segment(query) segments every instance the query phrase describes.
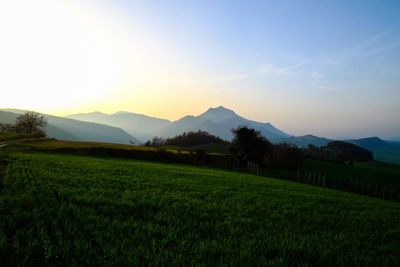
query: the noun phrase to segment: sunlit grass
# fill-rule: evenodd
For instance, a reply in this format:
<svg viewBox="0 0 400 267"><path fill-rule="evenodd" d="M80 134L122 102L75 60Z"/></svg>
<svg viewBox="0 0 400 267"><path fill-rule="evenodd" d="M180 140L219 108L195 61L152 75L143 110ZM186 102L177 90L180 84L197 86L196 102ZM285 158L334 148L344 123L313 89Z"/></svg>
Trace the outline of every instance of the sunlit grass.
<svg viewBox="0 0 400 267"><path fill-rule="evenodd" d="M102 159L87 157L49 154L16 154L11 157L13 161L8 167L4 188L0 196L0 262L11 265L149 265L240 265L244 266L265 265L291 266L295 265L390 266L400 265L400 231L400 204L342 192L263 177L204 168L137 161L125 159Z"/></svg>

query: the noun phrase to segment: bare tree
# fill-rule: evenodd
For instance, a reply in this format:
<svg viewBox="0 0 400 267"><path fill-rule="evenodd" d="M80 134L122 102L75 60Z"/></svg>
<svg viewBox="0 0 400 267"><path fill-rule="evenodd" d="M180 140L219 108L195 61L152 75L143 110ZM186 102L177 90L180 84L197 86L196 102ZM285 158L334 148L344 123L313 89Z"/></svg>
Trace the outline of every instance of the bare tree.
<svg viewBox="0 0 400 267"><path fill-rule="evenodd" d="M0 131L5 132L10 132L8 133L15 132L15 126L13 124L9 123L0 123Z"/></svg>
<svg viewBox="0 0 400 267"><path fill-rule="evenodd" d="M34 112L26 112L25 114L21 115L16 118L15 128L16 128L18 132L22 132L30 134L35 133L39 133L44 134L44 128L48 125L47 120L44 116Z"/></svg>

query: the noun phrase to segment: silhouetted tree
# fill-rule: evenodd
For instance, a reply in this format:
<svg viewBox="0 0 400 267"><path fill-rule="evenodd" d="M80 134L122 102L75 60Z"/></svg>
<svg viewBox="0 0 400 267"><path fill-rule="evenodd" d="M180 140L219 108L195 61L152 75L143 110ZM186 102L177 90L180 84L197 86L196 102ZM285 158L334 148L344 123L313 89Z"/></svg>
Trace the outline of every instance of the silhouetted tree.
<svg viewBox="0 0 400 267"><path fill-rule="evenodd" d="M149 147L151 147L151 142L152 141L148 140L144 143L144 146Z"/></svg>
<svg viewBox="0 0 400 267"><path fill-rule="evenodd" d="M17 117L16 120L15 127L16 131L30 134L35 133L41 134L45 135L44 128L47 127L47 120L44 116L34 112L26 112L26 113Z"/></svg>
<svg viewBox="0 0 400 267"><path fill-rule="evenodd" d="M206 153L205 150L201 149L200 149L196 151L197 157L198 164L199 162L201 165L205 165L205 157Z"/></svg>
<svg viewBox="0 0 400 267"><path fill-rule="evenodd" d="M265 137L261 136L260 132L250 128L246 126L240 126L237 128L231 130L234 136L229 150L231 154L235 154L243 160L249 160L253 162L259 163L263 163L267 153L271 153L273 146Z"/></svg>
<svg viewBox="0 0 400 267"><path fill-rule="evenodd" d="M165 145L171 145L183 147L188 147L207 144L213 143L220 144L228 144L228 142L216 136L210 134L206 131L199 130L198 132L191 131L178 135L172 138L167 138L165 141Z"/></svg>
<svg viewBox="0 0 400 267"><path fill-rule="evenodd" d="M301 149L293 145L292 145L284 143L282 144L277 144L273 145L273 151L271 156L269 159L269 165L276 168L281 168L291 170L297 170L301 165L304 158L303 154Z"/></svg>

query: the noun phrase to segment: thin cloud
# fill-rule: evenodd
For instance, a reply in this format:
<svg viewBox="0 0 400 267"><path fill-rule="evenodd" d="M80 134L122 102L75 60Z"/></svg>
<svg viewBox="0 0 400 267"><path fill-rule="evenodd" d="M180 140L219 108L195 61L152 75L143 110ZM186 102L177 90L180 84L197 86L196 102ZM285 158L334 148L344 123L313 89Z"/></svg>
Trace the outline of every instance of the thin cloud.
<svg viewBox="0 0 400 267"><path fill-rule="evenodd" d="M328 86L322 83L322 81L318 80L313 80L315 81L311 81L310 85L314 88L327 92L332 92L336 93L340 91L338 88L332 86Z"/></svg>
<svg viewBox="0 0 400 267"><path fill-rule="evenodd" d="M320 58L320 62L330 65L339 65L344 63L349 60L356 58L363 58L378 55L395 48L400 46L400 39L392 43L378 46L379 41L382 39L382 35L377 34L370 37L349 50L349 52L337 57L331 57L327 56Z"/></svg>
<svg viewBox="0 0 400 267"><path fill-rule="evenodd" d="M310 77L314 80L319 80L324 78L325 76L323 74L316 70L314 70L310 75Z"/></svg>
<svg viewBox="0 0 400 267"><path fill-rule="evenodd" d="M381 35L375 35L358 45L354 50L353 48L351 55L354 56L363 57L367 57L376 55L380 54L397 47L400 46L400 40L397 40L396 42L388 44L382 45L375 45L378 41L378 40L382 38Z"/></svg>
<svg viewBox="0 0 400 267"><path fill-rule="evenodd" d="M215 83L220 83L229 82L251 78L264 75L271 74L280 75L289 73L293 70L298 68L305 64L301 62L296 64L286 67L279 68L272 64L265 64L258 68L257 72L249 73L244 73L225 76L218 77L209 79L193 80L193 81L178 79L174 80L170 80L171 83L175 83L185 85L197 85Z"/></svg>
<svg viewBox="0 0 400 267"><path fill-rule="evenodd" d="M400 41L397 41L397 42L383 46L371 51L366 53L365 55L368 56L372 56L380 54L397 47L400 46Z"/></svg>
<svg viewBox="0 0 400 267"><path fill-rule="evenodd" d="M239 74L227 76L224 76L210 79L196 80L192 81L184 80L170 80L170 82L185 85L197 85L201 84L218 83L228 82L246 79L255 76L255 74L253 73L246 73L244 74Z"/></svg>
<svg viewBox="0 0 400 267"><path fill-rule="evenodd" d="M343 64L344 59L339 57L335 58L331 57L322 57L321 59L322 63L324 63L330 65L338 65Z"/></svg>
<svg viewBox="0 0 400 267"><path fill-rule="evenodd" d="M350 55L359 55L364 53L361 53L367 49L375 43L381 38L381 35L375 35L373 36L372 36L368 39L360 43L355 47L351 50Z"/></svg>
<svg viewBox="0 0 400 267"><path fill-rule="evenodd" d="M283 74L288 73L293 70L298 68L304 65L304 62L300 62L291 66L280 68L272 64L267 64L263 65L260 67L258 72L261 74Z"/></svg>

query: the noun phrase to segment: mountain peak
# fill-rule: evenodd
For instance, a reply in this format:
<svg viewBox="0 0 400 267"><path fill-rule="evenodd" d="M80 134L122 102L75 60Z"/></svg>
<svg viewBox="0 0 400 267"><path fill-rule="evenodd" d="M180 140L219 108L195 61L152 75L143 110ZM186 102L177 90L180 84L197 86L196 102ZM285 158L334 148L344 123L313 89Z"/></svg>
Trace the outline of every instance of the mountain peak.
<svg viewBox="0 0 400 267"><path fill-rule="evenodd" d="M215 108L210 107L207 112L210 111L228 111L233 112L233 111L222 106L219 106Z"/></svg>
<svg viewBox="0 0 400 267"><path fill-rule="evenodd" d="M366 137L368 138L357 139L360 140L369 141L380 142L384 142L381 138L377 137Z"/></svg>
<svg viewBox="0 0 400 267"><path fill-rule="evenodd" d="M118 112L114 112L114 113L110 115L114 115L129 114L133 114L133 113L126 111L116 111Z"/></svg>
<svg viewBox="0 0 400 267"><path fill-rule="evenodd" d="M206 120L210 120L212 122L220 122L220 121L232 118L238 117L238 115L233 111L222 106L221 106L214 108L210 108L204 113L198 116L198 117Z"/></svg>

